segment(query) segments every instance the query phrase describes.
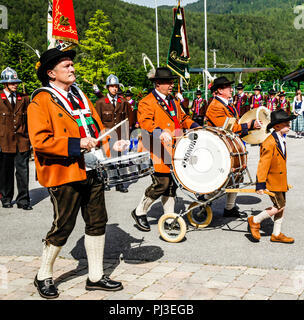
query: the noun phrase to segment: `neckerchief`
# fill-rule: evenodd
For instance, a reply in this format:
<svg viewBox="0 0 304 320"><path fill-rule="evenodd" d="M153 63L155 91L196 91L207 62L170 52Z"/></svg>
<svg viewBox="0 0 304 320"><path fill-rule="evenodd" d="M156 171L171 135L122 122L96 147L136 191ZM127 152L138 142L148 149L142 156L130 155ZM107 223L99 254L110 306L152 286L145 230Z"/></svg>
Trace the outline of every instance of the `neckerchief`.
<svg viewBox="0 0 304 320"><path fill-rule="evenodd" d="M234 107L234 106L229 104L227 105L219 98L216 96L215 99L220 102L227 108L231 115L233 115L233 117L237 118L237 111Z"/></svg>
<svg viewBox="0 0 304 320"><path fill-rule="evenodd" d="M274 111L274 101L276 100L275 96L274 98L269 98L268 101L268 106L272 106L269 108L269 107L267 108L271 111Z"/></svg>
<svg viewBox="0 0 304 320"><path fill-rule="evenodd" d="M262 100L262 96L260 94L259 97L254 96L253 103L253 108L258 108L260 105L260 101Z"/></svg>
<svg viewBox="0 0 304 320"><path fill-rule="evenodd" d="M200 104L202 103L203 99L201 98L199 99L195 99L195 112L198 116L199 114Z"/></svg>
<svg viewBox="0 0 304 320"><path fill-rule="evenodd" d="M174 121L175 125L175 129L180 129L180 124L177 117L177 111L176 106L173 99L170 99L169 105L159 96L155 90L153 90L152 93L157 100L158 102L161 106L170 116Z"/></svg>
<svg viewBox="0 0 304 320"><path fill-rule="evenodd" d="M80 109L74 110L72 103L66 98L57 90L54 88L48 87L44 89L46 89L54 94L58 100L59 99L64 106L67 111L71 114L77 123L80 131L81 138L88 137L92 137L91 130L95 137L98 138L99 134L92 117L88 102L83 93L77 88L79 94L81 99L74 95L73 96L74 99L77 99L78 104L79 102Z"/></svg>

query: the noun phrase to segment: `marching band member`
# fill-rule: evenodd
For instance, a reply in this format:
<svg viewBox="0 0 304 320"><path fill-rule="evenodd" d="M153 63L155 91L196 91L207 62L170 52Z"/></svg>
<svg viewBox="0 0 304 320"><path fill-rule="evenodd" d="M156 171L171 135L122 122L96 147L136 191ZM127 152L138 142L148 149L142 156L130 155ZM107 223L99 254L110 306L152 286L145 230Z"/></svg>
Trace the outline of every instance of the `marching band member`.
<svg viewBox="0 0 304 320"><path fill-rule="evenodd" d="M244 91L244 85L241 83L239 83L236 88L238 91L236 95L234 95L233 99L233 103L238 113L239 117L243 117L241 116L248 111L249 111L250 107L249 105L248 98Z"/></svg>
<svg viewBox="0 0 304 320"><path fill-rule="evenodd" d="M181 110L179 101L174 100L171 95L174 85L174 80L178 77L173 75L170 69L166 67L161 67L156 69L154 77L149 79L155 83L155 89L139 102L138 111L138 121L143 132L143 142L145 149L150 149L151 157L154 167L155 172L152 176L152 184L146 189L142 198L136 209L133 210L131 214L136 223L137 227L142 231L150 231L150 226L147 217L147 213L152 203L161 197L164 213L170 213L174 212L174 206L177 187L170 173L170 169L172 146L172 137L182 135L182 129L191 129L200 126L193 121ZM167 143L171 147L166 147ZM159 144L159 150L156 148Z"/></svg>
<svg viewBox="0 0 304 320"><path fill-rule="evenodd" d="M281 109L280 109L271 113L271 121L267 127L268 132L271 128L275 128L273 132L261 145L260 150L260 159L257 170L256 192L259 194L263 194L265 189L275 194L275 197L270 196L273 206L266 209L257 215L248 218L248 223L250 231L254 239L259 241L261 236L259 232L260 228L260 223L264 220L274 216L274 221L273 232L269 241L275 242L288 243L293 243L295 239L285 236L281 231L281 227L286 201L286 192L288 192L286 158L287 158L286 145L286 141L284 137L290 130L290 121L297 117L294 115L288 115L288 113Z"/></svg>
<svg viewBox="0 0 304 320"><path fill-rule="evenodd" d="M272 112L276 110L278 102L278 100L276 96L277 92L272 88L273 89L270 89L268 93L269 95L266 99L266 107Z"/></svg>
<svg viewBox="0 0 304 320"><path fill-rule="evenodd" d="M132 113L133 113L129 107L128 102L118 94L120 85L119 80L115 75L112 74L107 77L106 82L106 87L108 91L107 95L103 97L96 101L95 107L98 114L106 129L111 129L117 124L124 120L128 117L128 119L132 118ZM127 193L128 189L122 184L116 185L116 190L123 193ZM123 131L121 127L116 130L118 139L121 139ZM129 135L129 131L125 135ZM130 120L129 123L130 126Z"/></svg>
<svg viewBox="0 0 304 320"><path fill-rule="evenodd" d="M239 116L237 111L233 104L228 103L229 99L231 99L233 90L231 85L235 82L229 80L225 77L220 77L215 79L212 88L216 95L214 99L209 106L206 115L207 122L208 126L219 127L223 127L224 124L227 118L234 118L239 121ZM241 217L235 204L237 193L231 193L227 195L226 206L224 210L224 217ZM261 128L256 120L252 120L247 123L241 124L235 123L232 129L232 131L238 134L242 137L248 134L248 130L252 129Z"/></svg>
<svg viewBox="0 0 304 320"><path fill-rule="evenodd" d="M262 89L261 86L257 85L254 89L254 96L253 94L250 100L250 108L253 109L257 108L261 106L263 106L264 102L263 97L261 94Z"/></svg>
<svg viewBox="0 0 304 320"><path fill-rule="evenodd" d="M133 95L131 91L129 90L127 90L124 95L125 97L125 98L129 104L128 106L129 112L128 110L129 117L129 121L130 133L134 130L140 127L137 121L137 107L136 102L133 98Z"/></svg>
<svg viewBox="0 0 304 320"><path fill-rule="evenodd" d="M37 76L44 86L34 92L32 101L28 108L28 125L30 139L33 147L38 181L43 186L47 188L50 195L54 211L54 220L52 226L45 239L40 268L35 278L34 283L39 293L43 298L50 299L58 297L58 292L53 281L53 265L61 249L65 244L74 228L79 209L81 209L82 215L85 222L85 247L88 259L88 277L86 283L86 290L106 290L115 291L123 288L121 282L114 281L103 274L103 259L106 225L108 219L105 204L103 184L91 162L94 156L93 149L99 145L97 138L104 127L93 105L87 97L77 86L73 85L76 79L73 62L76 52L72 50L64 52L57 49L50 49L43 53L38 64ZM114 145L115 151L122 151L125 147L125 142L117 141ZM105 138L103 148L105 153L109 155L108 140ZM89 151L83 154L82 149Z"/></svg>
<svg viewBox="0 0 304 320"><path fill-rule="evenodd" d="M291 113L290 107L290 103L286 98L286 93L283 91L282 90L279 94L279 100L277 106L277 110L281 109L285 111L290 115Z"/></svg>
<svg viewBox="0 0 304 320"><path fill-rule="evenodd" d="M18 77L16 71L8 67L1 73L1 79L0 83L4 84L4 90L0 92L0 175L1 179L0 188L1 199L3 208L13 208L12 202L14 194L14 173L16 168L16 176L18 193L16 198L17 208L25 210L33 210L30 204L29 187L29 161L31 154L27 126L27 110L29 103L29 96L17 92L18 86L22 81Z"/></svg>
<svg viewBox="0 0 304 320"><path fill-rule="evenodd" d="M194 99L191 107L192 113L192 119L198 123L202 126L203 126L206 112L208 106L206 100L202 98L202 92L198 89L196 92L196 99Z"/></svg>

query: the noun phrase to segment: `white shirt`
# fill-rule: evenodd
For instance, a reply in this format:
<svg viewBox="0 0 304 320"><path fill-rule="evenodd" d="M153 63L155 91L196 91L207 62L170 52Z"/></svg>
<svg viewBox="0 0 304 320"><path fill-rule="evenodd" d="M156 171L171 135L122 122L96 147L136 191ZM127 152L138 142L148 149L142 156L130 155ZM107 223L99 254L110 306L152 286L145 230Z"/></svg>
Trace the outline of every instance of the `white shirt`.
<svg viewBox="0 0 304 320"><path fill-rule="evenodd" d="M280 144L282 150L284 155L286 154L285 146L286 140L286 138L285 138L278 133L277 134Z"/></svg>
<svg viewBox="0 0 304 320"><path fill-rule="evenodd" d="M78 100L71 90L70 88L69 91L67 91L58 87L55 85L51 83L50 82L51 87L52 87L61 93L65 98L69 100L68 97L68 93L72 94L73 97L75 102L79 104L79 101Z"/></svg>
<svg viewBox="0 0 304 320"><path fill-rule="evenodd" d="M113 98L115 100L115 105L116 105L118 98L118 96L116 95L113 97L108 93L107 96L111 103L113 103Z"/></svg>
<svg viewBox="0 0 304 320"><path fill-rule="evenodd" d="M13 94L14 103L16 104L16 93L12 92L12 93L5 89L3 90L9 102L11 103L11 99L10 95Z"/></svg>
<svg viewBox="0 0 304 320"><path fill-rule="evenodd" d="M169 101L165 98L167 98L167 96L161 93L157 90L155 88L156 93L168 104L169 104Z"/></svg>
<svg viewBox="0 0 304 320"><path fill-rule="evenodd" d="M223 103L227 106L229 103L230 102L226 99L222 97L216 96L218 98L223 102L225 102Z"/></svg>

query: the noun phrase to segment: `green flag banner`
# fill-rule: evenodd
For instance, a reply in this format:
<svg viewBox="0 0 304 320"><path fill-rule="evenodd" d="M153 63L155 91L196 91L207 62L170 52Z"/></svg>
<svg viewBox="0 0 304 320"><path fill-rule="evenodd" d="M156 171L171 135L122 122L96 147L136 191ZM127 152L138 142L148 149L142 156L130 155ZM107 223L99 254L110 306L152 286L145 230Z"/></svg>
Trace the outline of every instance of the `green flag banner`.
<svg viewBox="0 0 304 320"><path fill-rule="evenodd" d="M186 27L184 13L184 9L179 6L174 9L174 22L173 31L171 37L170 44L167 61L167 66L172 70L178 75L183 78L187 85L190 80L189 65L190 58L187 39Z"/></svg>

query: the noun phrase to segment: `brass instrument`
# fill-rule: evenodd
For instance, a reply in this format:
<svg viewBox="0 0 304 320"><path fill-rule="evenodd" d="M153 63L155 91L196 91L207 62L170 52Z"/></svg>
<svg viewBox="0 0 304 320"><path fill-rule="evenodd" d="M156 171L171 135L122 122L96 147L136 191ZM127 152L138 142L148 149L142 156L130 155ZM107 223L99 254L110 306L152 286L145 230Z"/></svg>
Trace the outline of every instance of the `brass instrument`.
<svg viewBox="0 0 304 320"><path fill-rule="evenodd" d="M239 121L239 124L247 123L252 120L257 120L261 126L261 128L259 129L250 130L248 134L242 138L246 143L251 144L259 144L263 142L271 133L267 133L266 130L267 125L271 122L270 115L271 114L270 110L265 107L261 107L254 109L250 110L243 115Z"/></svg>

